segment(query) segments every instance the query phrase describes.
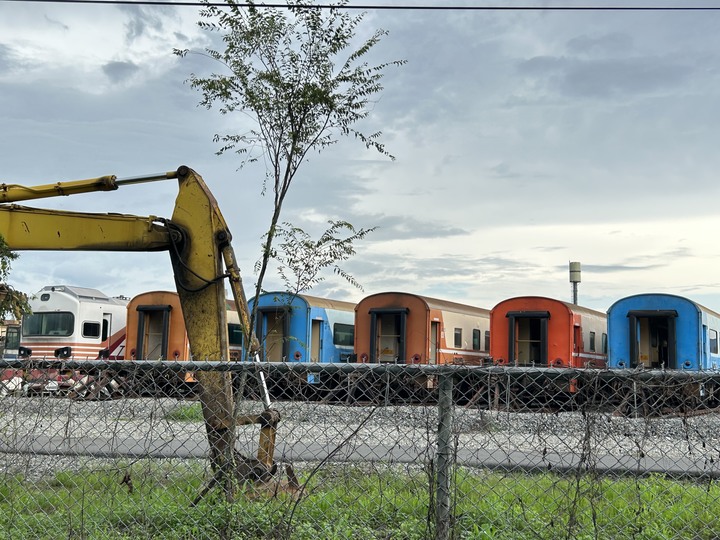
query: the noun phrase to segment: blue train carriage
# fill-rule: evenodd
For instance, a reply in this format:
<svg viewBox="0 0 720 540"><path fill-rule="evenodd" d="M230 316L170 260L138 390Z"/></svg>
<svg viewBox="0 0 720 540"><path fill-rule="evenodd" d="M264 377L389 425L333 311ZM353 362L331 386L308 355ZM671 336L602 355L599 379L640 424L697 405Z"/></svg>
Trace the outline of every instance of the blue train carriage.
<svg viewBox="0 0 720 540"><path fill-rule="evenodd" d="M618 300L608 309L609 358L608 366L615 369L634 368L692 370L696 371L720 368L719 336L720 328L720 314L684 297L668 294L639 294Z"/></svg>
<svg viewBox="0 0 720 540"><path fill-rule="evenodd" d="M256 325L256 335L261 344L261 360L273 362L313 362L326 363L349 362L353 354L355 303L317 297L304 294L295 294L284 292L267 292L259 296ZM321 377L317 374L309 374L304 382L315 383L321 382ZM253 310L254 298L249 303L249 309Z"/></svg>

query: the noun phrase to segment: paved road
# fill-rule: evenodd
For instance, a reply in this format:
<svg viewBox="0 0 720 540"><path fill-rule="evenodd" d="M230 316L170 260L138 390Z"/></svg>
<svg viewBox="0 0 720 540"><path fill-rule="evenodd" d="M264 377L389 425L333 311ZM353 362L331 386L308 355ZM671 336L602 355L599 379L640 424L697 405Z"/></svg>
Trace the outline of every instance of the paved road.
<svg viewBox="0 0 720 540"><path fill-rule="evenodd" d="M704 458L684 458L680 459L607 455L593 455L591 460L583 460L580 455L536 452L508 451L501 448L484 448L480 449L460 448L457 453L457 463L462 465L503 471L568 472L592 470L599 473L617 475L641 475L657 473L678 477L720 478L720 463ZM0 452L11 454L82 456L101 458L166 458L201 459L207 457L207 443L176 438L172 440L120 438L73 438L40 436L34 438L12 441L0 440ZM349 444L340 448L310 442L294 444L290 446L279 443L276 448L276 460L280 462L316 462L323 459L332 462L375 462L411 464L422 463L435 456L434 449L415 446L372 446L364 444Z"/></svg>

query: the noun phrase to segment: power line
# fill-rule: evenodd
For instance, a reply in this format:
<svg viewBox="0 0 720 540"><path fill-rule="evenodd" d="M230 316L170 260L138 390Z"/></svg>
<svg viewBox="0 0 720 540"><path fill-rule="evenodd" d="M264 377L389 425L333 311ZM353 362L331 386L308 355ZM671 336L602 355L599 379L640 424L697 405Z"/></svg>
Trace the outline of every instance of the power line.
<svg viewBox="0 0 720 540"><path fill-rule="evenodd" d="M497 5L475 6L449 5L432 6L428 5L387 5L377 4L355 5L309 4L303 7L310 9L326 9L337 8L345 10L401 10L432 11L720 11L720 6L599 6L595 5L575 6L533 6L529 5L517 6L503 6ZM199 7L228 7L227 2L207 2L175 0L164 1L160 0L0 0L0 2L34 3L77 4L112 5L174 6ZM286 3L251 4L258 8L288 8ZM239 7L250 7L251 3L243 2L235 2Z"/></svg>

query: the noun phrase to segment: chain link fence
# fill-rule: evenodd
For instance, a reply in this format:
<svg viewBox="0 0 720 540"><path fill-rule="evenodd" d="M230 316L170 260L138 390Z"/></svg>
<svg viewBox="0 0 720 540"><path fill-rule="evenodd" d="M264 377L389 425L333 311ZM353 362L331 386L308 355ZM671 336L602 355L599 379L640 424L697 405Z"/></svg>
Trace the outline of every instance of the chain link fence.
<svg viewBox="0 0 720 540"><path fill-rule="evenodd" d="M0 404L0 538L334 539L339 538L408 539L611 539L720 538L720 419L718 415L720 374L637 371L605 371L502 367L143 362L38 362L31 364L4 362ZM259 373L264 373L274 408L281 416L274 435L274 474L260 480L230 472L222 483L208 461L208 441L194 377L202 370L231 372L238 417L257 415L264 411ZM258 454L260 425L236 425L236 455L250 458Z"/></svg>

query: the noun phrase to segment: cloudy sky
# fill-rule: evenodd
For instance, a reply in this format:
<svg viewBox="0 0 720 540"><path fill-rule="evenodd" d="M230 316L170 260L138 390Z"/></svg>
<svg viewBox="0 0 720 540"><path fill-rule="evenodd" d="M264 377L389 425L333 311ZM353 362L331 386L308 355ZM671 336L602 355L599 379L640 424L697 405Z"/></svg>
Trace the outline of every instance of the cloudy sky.
<svg viewBox="0 0 720 540"><path fill-rule="evenodd" d="M343 266L364 286L362 292L329 275L311 294L352 301L382 291L406 291L489 308L507 297L538 294L569 301L568 261L582 262L579 303L604 311L618 298L643 291L682 294L720 312L720 151L720 11L368 10L360 33L381 27L389 32L373 53L373 61L404 59L408 64L386 71L384 90L362 128L365 132L380 130L395 162L369 151L355 140L344 140L304 164L287 201L285 219L315 232L329 219L346 219L358 227L379 227L357 247L357 256ZM236 156L216 156L213 134L233 132L240 121L197 106L200 95L183 82L192 71L219 69L199 54L181 60L171 54L174 47L201 51L211 39L197 27L197 7L34 3L0 1L0 182L35 185L114 174L121 178L171 170L184 163L200 172L216 196L232 232L247 287L254 283L253 269L269 219L270 199L261 195L262 168L239 169ZM174 288L167 254L23 252L13 266L11 285L30 293L52 283L93 287L113 295ZM36 201L29 206L170 217L176 188L169 182L122 187L119 191ZM273 290L281 285L273 275L265 287ZM648 5L683 5L660 0ZM453 5L484 5L456 0ZM428 0L421 5L450 5ZM604 0L582 4L602 6Z"/></svg>

